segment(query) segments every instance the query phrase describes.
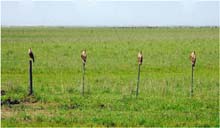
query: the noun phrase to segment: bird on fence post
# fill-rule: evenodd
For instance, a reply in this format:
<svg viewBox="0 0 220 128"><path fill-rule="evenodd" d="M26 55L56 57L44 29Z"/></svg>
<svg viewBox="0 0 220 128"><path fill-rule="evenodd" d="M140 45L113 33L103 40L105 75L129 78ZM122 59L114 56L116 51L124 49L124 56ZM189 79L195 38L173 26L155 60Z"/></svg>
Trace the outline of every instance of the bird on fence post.
<svg viewBox="0 0 220 128"><path fill-rule="evenodd" d="M86 54L86 50L83 50L81 53L82 62L85 66L87 55Z"/></svg>
<svg viewBox="0 0 220 128"><path fill-rule="evenodd" d="M142 65L143 59L142 51L141 50L138 54L138 64L141 65Z"/></svg>
<svg viewBox="0 0 220 128"><path fill-rule="evenodd" d="M34 63L34 55L32 51L32 48L29 48L29 52L28 53L30 58Z"/></svg>
<svg viewBox="0 0 220 128"><path fill-rule="evenodd" d="M140 66L142 65L143 59L142 51L141 50L138 54L138 76L137 85L136 94L136 98L138 95L139 88L140 74Z"/></svg>
<svg viewBox="0 0 220 128"><path fill-rule="evenodd" d="M190 59L192 63L192 67L195 67L196 61L196 54L194 50L190 55Z"/></svg>
<svg viewBox="0 0 220 128"><path fill-rule="evenodd" d="M83 79L82 92L83 97L84 95L84 80L85 70L85 66L87 57L86 50L83 50L81 53L81 57L83 65Z"/></svg>
<svg viewBox="0 0 220 128"><path fill-rule="evenodd" d="M32 60L34 63L34 55L31 48L30 47L28 53L30 58L29 61L29 94L27 95L32 95L33 93L33 86L32 82L33 84L32 79Z"/></svg>
<svg viewBox="0 0 220 128"><path fill-rule="evenodd" d="M196 62L196 54L194 50L190 55L190 59L192 64L192 76L191 83L190 96L193 96L193 75L194 69Z"/></svg>

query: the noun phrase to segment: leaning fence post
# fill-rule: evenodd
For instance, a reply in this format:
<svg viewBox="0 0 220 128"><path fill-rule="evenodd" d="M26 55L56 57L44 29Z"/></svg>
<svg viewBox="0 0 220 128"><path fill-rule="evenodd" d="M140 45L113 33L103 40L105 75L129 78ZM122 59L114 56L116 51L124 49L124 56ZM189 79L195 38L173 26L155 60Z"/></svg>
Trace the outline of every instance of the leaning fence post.
<svg viewBox="0 0 220 128"><path fill-rule="evenodd" d="M139 88L140 74L140 67L143 61L143 57L142 52L141 50L138 54L138 77L137 82L136 95L137 98L139 92Z"/></svg>
<svg viewBox="0 0 220 128"><path fill-rule="evenodd" d="M31 48L29 50L29 58L30 56L29 63L29 94L27 95L32 95L33 93L33 83L32 70L32 60L34 63L34 55Z"/></svg>
<svg viewBox="0 0 220 128"><path fill-rule="evenodd" d="M196 55L194 50L190 55L191 63L192 63L192 67L191 80L190 94L191 98L193 95L193 85L194 81L193 83L194 73L194 69L196 62Z"/></svg>
<svg viewBox="0 0 220 128"><path fill-rule="evenodd" d="M86 54L86 50L83 50L81 54L81 56L83 67L82 66L83 74L82 87L82 94L84 97L84 83L85 71L85 67L87 55Z"/></svg>

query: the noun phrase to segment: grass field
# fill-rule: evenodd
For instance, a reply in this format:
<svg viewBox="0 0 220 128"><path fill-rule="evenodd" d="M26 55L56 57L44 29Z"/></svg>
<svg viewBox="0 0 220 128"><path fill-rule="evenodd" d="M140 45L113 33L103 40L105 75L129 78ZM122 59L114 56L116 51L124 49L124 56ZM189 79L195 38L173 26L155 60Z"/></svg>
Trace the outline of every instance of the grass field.
<svg viewBox="0 0 220 128"><path fill-rule="evenodd" d="M4 126L215 126L219 126L219 28L109 28L96 28L32 27L17 27L7 28L3 27L1 34L1 89L6 91L6 95L0 97L3 102L5 99L17 100L21 103L14 105L3 104L1 107L1 125ZM33 74L34 96L28 98L28 75L29 65L28 48L32 48L35 55L36 61L33 65ZM197 61L194 74L194 98L189 96L191 80L191 63L189 59L189 53L194 50L197 52ZM140 90L138 98L135 97L135 91L136 87L138 66L137 61L137 53L141 49L145 58L141 67ZM86 66L85 87L85 97L81 96L82 80L82 62L80 56L82 49L86 49L88 57Z"/></svg>

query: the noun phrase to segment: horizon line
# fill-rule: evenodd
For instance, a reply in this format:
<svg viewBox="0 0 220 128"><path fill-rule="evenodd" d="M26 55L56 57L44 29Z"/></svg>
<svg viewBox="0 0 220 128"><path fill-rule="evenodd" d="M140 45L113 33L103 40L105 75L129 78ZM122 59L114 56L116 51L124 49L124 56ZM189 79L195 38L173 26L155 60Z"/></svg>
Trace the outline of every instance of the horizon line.
<svg viewBox="0 0 220 128"><path fill-rule="evenodd" d="M116 27L121 28L136 28L134 27L141 28L139 27L150 28L175 28L179 27L180 28L201 28L206 27L215 28L219 28L220 26L218 25L166 25L168 26L164 25L160 25L156 26L155 24L154 26L148 25L150 26L146 25L132 25L134 26L130 25L115 25L117 26L111 25L112 26L108 25L99 25L95 26L91 25L92 26L88 25L89 26L85 25L1 25L1 29L3 27L9 27L7 28L12 27L52 27L50 28L55 27L68 27L72 28L70 27L81 28L79 27L86 28L102 28L104 27L109 28L113 27L112 28Z"/></svg>

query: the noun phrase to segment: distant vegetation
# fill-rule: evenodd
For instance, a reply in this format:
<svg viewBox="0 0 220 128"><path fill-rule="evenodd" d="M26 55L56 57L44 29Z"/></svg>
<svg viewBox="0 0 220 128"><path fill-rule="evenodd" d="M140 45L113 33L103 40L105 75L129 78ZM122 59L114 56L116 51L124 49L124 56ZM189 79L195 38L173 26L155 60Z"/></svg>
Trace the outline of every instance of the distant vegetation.
<svg viewBox="0 0 220 128"><path fill-rule="evenodd" d="M24 27L4 28L3 26L1 34L1 88L4 93L1 97L2 104L1 109L1 125L4 126L108 126L219 126L219 28L58 28L36 27ZM31 47L35 55L35 62L33 65L33 76L34 96L27 98L28 90L28 67L29 62L28 49ZM194 73L194 97L190 98L191 70L191 62L189 59L189 55L194 49L197 54L197 61ZM85 77L85 96L81 96L82 80L82 63L80 55L84 48L87 52L87 59ZM135 97L138 70L137 53L142 50L144 59L141 69L139 92L138 98ZM12 100L15 104L11 104Z"/></svg>

